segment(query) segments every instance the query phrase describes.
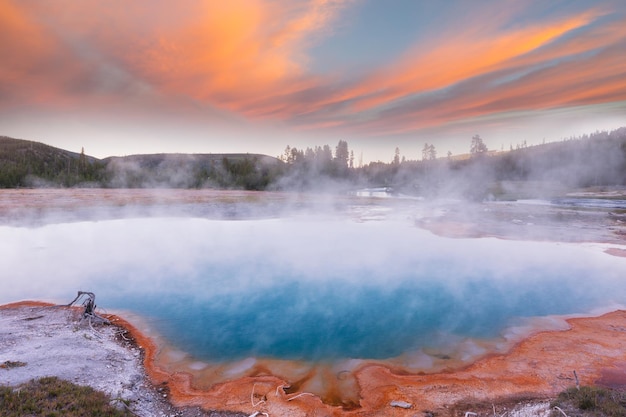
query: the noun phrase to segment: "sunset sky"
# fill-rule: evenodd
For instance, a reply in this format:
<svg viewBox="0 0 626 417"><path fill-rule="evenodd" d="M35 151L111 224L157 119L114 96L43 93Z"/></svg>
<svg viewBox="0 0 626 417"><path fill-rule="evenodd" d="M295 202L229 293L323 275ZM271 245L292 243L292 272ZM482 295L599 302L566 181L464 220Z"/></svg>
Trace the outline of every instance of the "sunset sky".
<svg viewBox="0 0 626 417"><path fill-rule="evenodd" d="M480 134L489 149L507 149L526 140L529 144L560 140L568 136L626 126L626 0L441 0L231 0L225 1L177 0L1 0L0 11L0 135L32 140L99 157L140 153L179 152L191 153L250 152L278 156L287 145L305 148L347 140L357 159L391 161L396 146L407 159L420 159L424 142L435 144L438 155L468 153L472 135Z"/></svg>

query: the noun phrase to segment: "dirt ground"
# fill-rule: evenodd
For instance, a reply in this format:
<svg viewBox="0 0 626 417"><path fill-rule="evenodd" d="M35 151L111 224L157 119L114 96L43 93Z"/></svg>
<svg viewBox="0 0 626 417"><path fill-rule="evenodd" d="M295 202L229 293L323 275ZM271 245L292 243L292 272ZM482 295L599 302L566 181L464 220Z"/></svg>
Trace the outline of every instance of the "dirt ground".
<svg viewBox="0 0 626 417"><path fill-rule="evenodd" d="M0 366L0 385L15 386L46 376L55 376L78 385L86 385L107 394L114 399L120 399L129 403L133 413L142 417L165 416L192 417L220 417L241 415L236 413L205 412L197 408L176 408L169 403L166 388L152 385L147 377L143 365L143 349L132 342L124 329L115 325L90 326L87 321L81 321L81 311L72 308L42 305L15 305L0 307L0 363L6 366Z"/></svg>
<svg viewBox="0 0 626 417"><path fill-rule="evenodd" d="M428 375L398 375L381 366L367 366L358 374L363 396L360 408L349 411L321 404L315 397L291 395L297 402L263 387L268 384L281 384L268 376L226 383L208 396L185 384L181 375L166 375L157 369L151 369L151 347L149 341L119 325L128 323L111 315L113 325L93 327L81 320L81 311L73 308L29 304L3 306L0 310L0 365L0 384L14 386L42 376L55 376L80 385L87 385L129 403L133 413L139 416L218 417L252 415L256 412L276 416L320 415L333 416L471 416L548 417L552 411L550 402L561 390L574 385L575 380L569 369L578 368L582 384L597 383L624 386L626 371L626 355L622 348L626 340L626 312L620 311L594 318L575 319L570 321L572 329L565 331L539 333L522 342L508 354L487 358L457 372Z"/></svg>
<svg viewBox="0 0 626 417"><path fill-rule="evenodd" d="M0 385L15 386L43 376L54 376L81 385L86 385L103 392L115 399L121 399L129 403L133 413L139 416L221 417L247 415L243 413L204 411L196 407L174 407L169 402L167 385L155 386L148 379L142 364L143 348L137 345L132 337L124 328L115 326L93 326L81 321L81 312L75 308L41 305L14 305L0 308L0 363L5 364L0 371ZM518 404L510 403L497 405L505 412L507 406L511 416L540 415L549 407L546 402L527 402ZM477 404L467 405L479 411L482 405Z"/></svg>

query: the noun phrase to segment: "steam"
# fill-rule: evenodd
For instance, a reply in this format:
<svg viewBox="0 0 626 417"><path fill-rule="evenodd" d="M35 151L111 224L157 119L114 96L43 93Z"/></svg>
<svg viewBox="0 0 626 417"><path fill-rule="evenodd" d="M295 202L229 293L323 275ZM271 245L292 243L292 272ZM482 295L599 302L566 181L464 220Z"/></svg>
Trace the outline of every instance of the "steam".
<svg viewBox="0 0 626 417"><path fill-rule="evenodd" d="M424 153L422 161L410 160L388 164L373 163L363 168L361 174L372 184L391 186L405 193L433 198L468 198L474 200L494 199L543 198L557 196L574 188L596 186L625 186L624 172L626 157L626 127L610 131L604 131L535 146L527 146L525 141L515 149L505 150L483 149L470 155L442 158L429 157ZM483 145L492 145L488 137L483 144L480 136L476 135Z"/></svg>
<svg viewBox="0 0 626 417"><path fill-rule="evenodd" d="M135 311L141 314L161 332L180 343L179 347L205 360L239 360L250 356L316 360L327 358L388 358L428 346L440 335L460 337L494 337L522 317L582 313L615 304L626 304L626 291L620 281L625 269L623 259L607 256L598 247L538 242L505 241L494 239L451 239L436 236L415 226L415 221L426 208L411 200L404 204L348 205L330 214L299 213L271 218L255 218L240 221L182 217L130 218L50 224L38 227L0 226L0 270L7 271L0 302L4 303L29 298L65 303L79 289L95 291L103 307ZM384 221L368 221L373 216Z"/></svg>
<svg viewBox="0 0 626 417"><path fill-rule="evenodd" d="M140 316L137 325L160 342L159 366L172 372L185 371L194 377L194 386L203 387L268 370L303 392L314 392L327 402L358 405L359 395L355 371L373 359L410 372L430 371L464 365L487 353L502 351L532 330L563 328L563 323L550 315L592 314L626 305L626 290L622 284L625 268L624 259L607 255L602 245L502 240L492 238L454 239L437 236L419 227L436 215L464 213L463 222L482 221L488 206L456 201L427 202L417 198L364 198L322 194L284 194L199 190L26 190L6 191L0 234L0 269L3 281L0 303L31 299L67 304L80 289L96 292L101 308L129 317ZM523 204L507 216L529 212ZM510 222L509 227L519 235L522 226Z"/></svg>

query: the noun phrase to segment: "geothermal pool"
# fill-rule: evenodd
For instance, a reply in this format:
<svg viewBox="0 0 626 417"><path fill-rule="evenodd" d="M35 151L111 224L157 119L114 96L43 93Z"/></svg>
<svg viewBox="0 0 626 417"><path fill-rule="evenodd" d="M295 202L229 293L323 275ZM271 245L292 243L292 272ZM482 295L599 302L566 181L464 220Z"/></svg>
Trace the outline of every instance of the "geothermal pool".
<svg viewBox="0 0 626 417"><path fill-rule="evenodd" d="M128 218L48 224L36 227L0 226L0 267L3 284L0 303L32 298L67 304L79 290L95 291L99 306L111 312L136 313L141 328L163 342L162 365L172 371L181 369L196 375L198 387L257 372L259 364L292 381L303 377L320 364L330 369L333 378L347 379L349 372L365 360L388 361L411 372L428 371L450 360L466 361L500 348L519 329L539 325L538 316L585 314L626 304L626 288L621 281L626 271L625 259L608 256L599 246L501 240L492 238L454 239L436 236L415 226L417 210L381 205L370 207L355 206L345 212L325 215L308 213L242 220L218 220L184 217Z"/></svg>

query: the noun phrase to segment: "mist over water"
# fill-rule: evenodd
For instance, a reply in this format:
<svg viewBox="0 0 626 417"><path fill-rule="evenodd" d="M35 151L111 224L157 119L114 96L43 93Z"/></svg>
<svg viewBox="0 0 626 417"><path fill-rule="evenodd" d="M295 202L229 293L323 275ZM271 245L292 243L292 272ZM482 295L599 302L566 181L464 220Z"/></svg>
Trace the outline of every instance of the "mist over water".
<svg viewBox="0 0 626 417"><path fill-rule="evenodd" d="M133 311L178 348L206 362L236 361L251 357L316 361L332 361L346 358L385 359L426 348L441 348L446 341L467 338L493 338L525 317L584 313L616 304L626 304L626 291L621 283L625 270L624 260L606 255L596 247L542 242L525 242L491 239L454 239L439 237L414 226L419 213L413 205L364 207L355 205L341 214L325 215L300 214L269 219L226 220L168 217L123 219L52 224L36 228L0 226L0 267L5 285L0 295L0 303L29 299L40 299L66 303L80 290L94 291L101 308Z"/></svg>

